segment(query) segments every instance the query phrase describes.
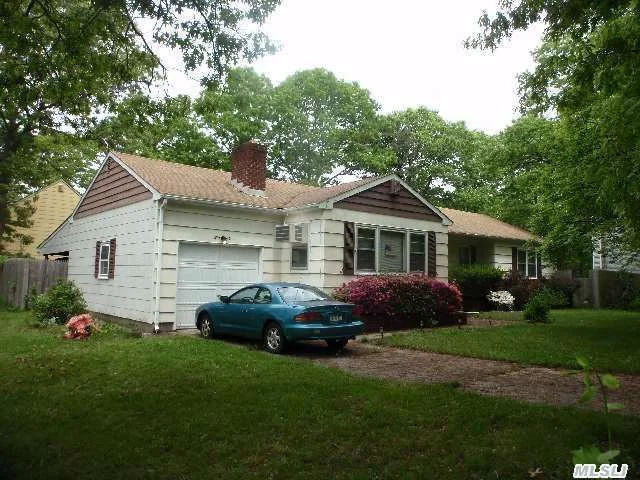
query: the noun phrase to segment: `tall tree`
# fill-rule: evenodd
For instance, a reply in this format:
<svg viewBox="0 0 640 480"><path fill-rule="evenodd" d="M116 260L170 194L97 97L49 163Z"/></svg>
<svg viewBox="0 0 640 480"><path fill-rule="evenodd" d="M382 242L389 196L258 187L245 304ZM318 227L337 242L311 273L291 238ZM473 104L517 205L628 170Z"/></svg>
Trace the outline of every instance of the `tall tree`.
<svg viewBox="0 0 640 480"><path fill-rule="evenodd" d="M315 185L323 185L333 183L339 175L383 170L389 159L389 151L380 148L377 112L379 107L367 91L357 84L337 79L334 74L323 69L300 71L290 76L273 90L272 117L265 135L265 139L270 148L270 171L274 177Z"/></svg>
<svg viewBox="0 0 640 480"><path fill-rule="evenodd" d="M389 170L407 181L423 195L435 203L448 206L458 206L454 200L459 189L464 188L463 183L470 181L467 173L483 135L479 133L468 130L463 122L447 122L436 112L423 107L390 114L382 119L382 143L392 154Z"/></svg>
<svg viewBox="0 0 640 480"><path fill-rule="evenodd" d="M516 2L502 2L500 10L492 17L485 13L480 21L482 32L467 42L471 46L493 49L514 31L525 29L533 22L542 21L546 26L543 45L535 54L536 66L533 72L521 76L522 110L551 113L558 116L565 138L562 160L555 164L555 169L562 180L551 187L558 195L557 210L573 213L564 230L575 233L575 243L585 242L584 238L615 232L620 244L630 250L640 250L640 191L638 187L640 178L640 78L636 73L640 68L640 8L637 2L629 0L587 0L583 2L559 2L523 0Z"/></svg>
<svg viewBox="0 0 640 480"><path fill-rule="evenodd" d="M273 120L273 86L267 77L259 74L250 68L236 68L231 70L222 84L208 85L201 93L194 106L195 110L209 134L216 138L226 159L235 146L250 140L266 142L266 133Z"/></svg>
<svg viewBox="0 0 640 480"><path fill-rule="evenodd" d="M193 110L193 103L188 96L167 97L159 99L153 99L141 94L135 94L121 102L115 107L113 115L100 121L91 131L88 136L98 142L103 140L108 143L109 148L129 153L188 164L203 166L211 168L223 168L229 165L227 155L223 153L213 137L205 131L205 126Z"/></svg>
<svg viewBox="0 0 640 480"><path fill-rule="evenodd" d="M17 0L0 2L0 239L12 236L9 205L12 200L58 176L69 178L68 171L75 171L92 158L83 156L86 146L76 146L73 156L56 150L46 151L45 147L57 142L55 137L84 132L92 114L108 109L112 102L127 92L162 78L164 68L156 50L157 46L165 46L181 54L186 70L207 69L207 81L224 75L228 68L242 58L250 60L272 48L263 34L246 28L249 24L260 24L278 4L279 0L222 0L214 2L199 0L123 0L119 1L61 0Z"/></svg>
<svg viewBox="0 0 640 480"><path fill-rule="evenodd" d="M220 144L225 152L230 152L235 145L252 138L269 147L269 172L272 177L315 185L323 185L335 182L337 177L346 174L383 171L391 154L381 146L377 112L379 107L371 98L369 92L356 84L337 79L333 73L320 69L297 72L275 87L266 77L250 69L235 69L228 75L224 84L206 88L197 101L195 107L207 130Z"/></svg>

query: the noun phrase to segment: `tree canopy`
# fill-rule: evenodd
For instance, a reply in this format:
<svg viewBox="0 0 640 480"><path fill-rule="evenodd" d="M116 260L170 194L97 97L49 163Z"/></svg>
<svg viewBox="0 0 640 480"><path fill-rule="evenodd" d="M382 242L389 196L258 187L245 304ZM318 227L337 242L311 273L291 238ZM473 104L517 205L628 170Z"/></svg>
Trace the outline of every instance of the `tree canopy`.
<svg viewBox="0 0 640 480"><path fill-rule="evenodd" d="M545 242L549 250L560 252L573 244L584 245L586 239L612 234L617 240L618 247L633 251L640 251L640 187L640 115L640 78L636 73L640 67L640 7L637 2L628 1L540 2L532 0L523 0L516 2L501 2L500 10L491 16L486 13L480 18L481 32L467 41L470 46L493 49L516 30L523 30L535 22L544 22L545 28L542 45L535 53L535 69L520 76L522 112L533 112L557 119L557 131L561 132L562 144L551 151L553 170L547 176L555 179L553 185L539 185L547 196L555 196L555 212L565 213ZM548 217L547 223L555 222L554 217ZM566 232L560 233L563 224Z"/></svg>
<svg viewBox="0 0 640 480"><path fill-rule="evenodd" d="M120 1L19 0L0 3L0 239L6 240L13 235L16 218L11 219L10 204L24 194L56 178L74 179L92 159L87 153L87 144L81 140L92 117L107 110L125 94L162 78L164 68L156 51L160 45L180 53L186 71L206 68L205 81L212 82L222 77L227 70L241 59L251 60L272 48L265 35L246 26L262 23L278 4L279 0L224 0L213 2L198 0L126 0Z"/></svg>

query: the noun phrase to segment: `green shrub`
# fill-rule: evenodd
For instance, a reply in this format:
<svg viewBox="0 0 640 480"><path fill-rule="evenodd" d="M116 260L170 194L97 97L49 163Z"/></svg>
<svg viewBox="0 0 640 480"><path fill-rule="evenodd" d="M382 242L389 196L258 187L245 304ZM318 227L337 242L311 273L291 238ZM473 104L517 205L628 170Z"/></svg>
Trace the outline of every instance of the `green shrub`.
<svg viewBox="0 0 640 480"><path fill-rule="evenodd" d="M550 320L550 310L551 308L543 292L532 296L527 304L525 305L523 315L525 320L526 320L530 323L548 323Z"/></svg>
<svg viewBox="0 0 640 480"><path fill-rule="evenodd" d="M471 265L458 265L451 268L449 272L449 276L450 280L458 285L462 294L464 307L466 311L485 310L490 310L492 307L487 298L491 291L497 290L505 274L504 271L490 265L482 264L475 264Z"/></svg>
<svg viewBox="0 0 640 480"><path fill-rule="evenodd" d="M559 304L556 306L559 308L569 307L573 306L573 297L574 293L580 286L579 282L570 276L559 272L554 272L548 279L544 279L544 284L545 288L552 290L556 292L556 300ZM561 293L564 297L564 304L560 304Z"/></svg>
<svg viewBox="0 0 640 480"><path fill-rule="evenodd" d="M514 310L522 310L532 297L538 293L542 287L542 282L537 279L530 279L518 272L514 272L510 271L505 277L502 283L502 289L509 291L514 298Z"/></svg>
<svg viewBox="0 0 640 480"><path fill-rule="evenodd" d="M14 306L5 299L0 297L0 311L7 311L12 312L21 310L19 308Z"/></svg>
<svg viewBox="0 0 640 480"><path fill-rule="evenodd" d="M52 321L58 324L65 324L72 317L86 312L87 306L84 300L82 293L79 289L72 281L60 280L53 286L46 293L33 297L32 304L33 312L36 319L42 323L48 323Z"/></svg>
<svg viewBox="0 0 640 480"><path fill-rule="evenodd" d="M628 308L631 310L640 311L640 296L639 296L635 298L629 303Z"/></svg>
<svg viewBox="0 0 640 480"><path fill-rule="evenodd" d="M551 309L564 308L570 306L569 300L567 298L566 294L562 291L551 288L545 286L539 291L537 295L543 298L545 302Z"/></svg>
<svg viewBox="0 0 640 480"><path fill-rule="evenodd" d="M637 309L637 299L640 298L640 275L622 271L618 272L600 272L600 286L602 294L602 306L605 307L625 309Z"/></svg>

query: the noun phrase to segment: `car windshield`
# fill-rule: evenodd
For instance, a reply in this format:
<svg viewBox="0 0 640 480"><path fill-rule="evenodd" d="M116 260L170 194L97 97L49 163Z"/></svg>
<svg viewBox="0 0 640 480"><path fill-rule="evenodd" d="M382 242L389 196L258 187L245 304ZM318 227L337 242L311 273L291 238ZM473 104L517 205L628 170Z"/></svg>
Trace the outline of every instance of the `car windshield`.
<svg viewBox="0 0 640 480"><path fill-rule="evenodd" d="M283 286L278 288L278 291L283 300L288 304L320 300L326 300L330 297L322 291L314 287L308 286Z"/></svg>

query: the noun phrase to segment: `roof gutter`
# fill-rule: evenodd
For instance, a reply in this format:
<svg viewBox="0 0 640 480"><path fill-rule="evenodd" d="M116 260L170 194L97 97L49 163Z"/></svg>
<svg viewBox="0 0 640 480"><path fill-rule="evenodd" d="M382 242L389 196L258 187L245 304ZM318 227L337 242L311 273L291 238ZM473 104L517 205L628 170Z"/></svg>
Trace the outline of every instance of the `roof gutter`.
<svg viewBox="0 0 640 480"><path fill-rule="evenodd" d="M214 205L222 207L244 209L257 210L276 215L281 215L282 213L310 208L319 208L319 204L310 204L299 207L280 208L264 207L253 205L207 199L198 198L183 196L168 194L163 194L162 197L168 200L179 201L189 203L208 205Z"/></svg>

